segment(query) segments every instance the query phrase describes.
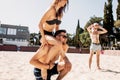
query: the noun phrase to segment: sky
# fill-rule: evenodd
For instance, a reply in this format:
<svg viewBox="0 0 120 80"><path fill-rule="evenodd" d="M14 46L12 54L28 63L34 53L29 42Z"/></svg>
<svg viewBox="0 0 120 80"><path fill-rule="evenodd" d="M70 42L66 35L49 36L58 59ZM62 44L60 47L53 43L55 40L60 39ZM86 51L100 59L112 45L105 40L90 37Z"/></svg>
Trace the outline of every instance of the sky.
<svg viewBox="0 0 120 80"><path fill-rule="evenodd" d="M38 25L40 20L41 19L43 15L50 6L53 0L0 0L0 22L3 24L19 25L24 26L28 26L29 28L30 33L38 33L39 31ZM69 8L62 18L62 22L60 26L60 29L66 29L68 33L72 33L71 34L75 33L76 28L79 18L80 23L80 27L83 29L87 21L89 21L90 17L93 17L94 15L98 17L103 17L104 13L103 11L104 9L104 5L107 0L69 0ZM118 6L117 0L113 0L113 12L114 20L116 20L116 12L117 4Z"/></svg>

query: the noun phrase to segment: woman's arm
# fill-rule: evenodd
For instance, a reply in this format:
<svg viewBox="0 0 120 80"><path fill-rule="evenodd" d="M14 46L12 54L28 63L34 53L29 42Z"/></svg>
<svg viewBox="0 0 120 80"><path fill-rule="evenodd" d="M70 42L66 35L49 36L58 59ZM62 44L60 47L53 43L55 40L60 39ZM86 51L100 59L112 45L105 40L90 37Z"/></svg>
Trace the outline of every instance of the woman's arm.
<svg viewBox="0 0 120 80"><path fill-rule="evenodd" d="M45 37L44 32L43 26L45 22L46 21L48 16L48 12L46 12L43 16L41 20L40 21L38 26L42 37Z"/></svg>
<svg viewBox="0 0 120 80"><path fill-rule="evenodd" d="M44 23L45 22L47 17L47 13L46 12L40 21L38 26L42 37L41 36L41 41L42 45L48 44L47 43L45 36L43 27Z"/></svg>

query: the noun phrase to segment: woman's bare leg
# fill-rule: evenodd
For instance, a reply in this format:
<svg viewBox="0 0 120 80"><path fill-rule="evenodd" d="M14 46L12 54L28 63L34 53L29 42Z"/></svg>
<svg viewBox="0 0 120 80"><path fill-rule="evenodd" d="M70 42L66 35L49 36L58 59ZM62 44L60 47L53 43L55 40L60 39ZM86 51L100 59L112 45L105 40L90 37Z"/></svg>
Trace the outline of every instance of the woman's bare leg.
<svg viewBox="0 0 120 80"><path fill-rule="evenodd" d="M48 50L50 46L48 48L46 45L46 49L43 49L43 52L42 50L41 52L42 49L41 48L38 49L35 55L31 58L30 63L31 64L35 66L37 67L35 68L43 69L41 68L48 69L50 68L50 64L49 66L46 62L45 64L45 59L47 58L47 54L44 54L44 50L46 50L48 51Z"/></svg>
<svg viewBox="0 0 120 80"><path fill-rule="evenodd" d="M43 69L45 68L41 69L41 75L43 79L43 80L47 80L47 69Z"/></svg>
<svg viewBox="0 0 120 80"><path fill-rule="evenodd" d="M48 42L50 45L54 45L49 49L48 55L46 56L48 56L46 60L47 63L50 63L50 59L51 60L58 55L60 55L60 52L61 54L63 50L62 45L62 43L56 40L48 40Z"/></svg>
<svg viewBox="0 0 120 80"><path fill-rule="evenodd" d="M48 55L48 52L50 48L50 45L45 45L45 46L40 48L38 52L40 55L37 57L39 57L39 61L43 63L44 64L46 64L46 62L45 62Z"/></svg>
<svg viewBox="0 0 120 80"><path fill-rule="evenodd" d="M90 54L89 61L89 69L91 69L92 59L92 58L94 54L94 52L90 50Z"/></svg>
<svg viewBox="0 0 120 80"><path fill-rule="evenodd" d="M50 47L49 45L44 45L46 46L40 47L39 48L36 53L40 54L39 57L40 58L47 54Z"/></svg>

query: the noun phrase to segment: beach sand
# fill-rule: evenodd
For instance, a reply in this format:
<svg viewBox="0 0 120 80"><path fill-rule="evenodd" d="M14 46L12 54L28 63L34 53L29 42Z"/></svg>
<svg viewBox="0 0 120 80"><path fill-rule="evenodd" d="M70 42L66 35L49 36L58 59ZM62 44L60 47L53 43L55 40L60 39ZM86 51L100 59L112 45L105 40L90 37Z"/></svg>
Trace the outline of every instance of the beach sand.
<svg viewBox="0 0 120 80"><path fill-rule="evenodd" d="M88 68L88 60L89 54L79 54L71 53L67 55L72 64L72 70L62 79L65 80L120 80L120 56L109 55L101 54L101 64L102 70L97 70L96 67L96 57L94 54L92 68L90 71ZM0 51L0 80L35 80L33 73L33 66L29 64L29 61L34 54L34 52L16 52L4 51ZM56 75L54 75L51 80L56 80L54 79L58 76Z"/></svg>

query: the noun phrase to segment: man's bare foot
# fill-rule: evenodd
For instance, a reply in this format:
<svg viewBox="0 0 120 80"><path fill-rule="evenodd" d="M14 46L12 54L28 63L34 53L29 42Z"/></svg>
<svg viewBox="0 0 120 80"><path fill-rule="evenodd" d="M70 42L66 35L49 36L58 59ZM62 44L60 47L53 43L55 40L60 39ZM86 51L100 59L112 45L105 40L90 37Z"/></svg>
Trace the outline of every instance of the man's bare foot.
<svg viewBox="0 0 120 80"><path fill-rule="evenodd" d="M89 66L89 70L91 70L91 66Z"/></svg>
<svg viewBox="0 0 120 80"><path fill-rule="evenodd" d="M99 67L96 69L101 70L103 70Z"/></svg>

